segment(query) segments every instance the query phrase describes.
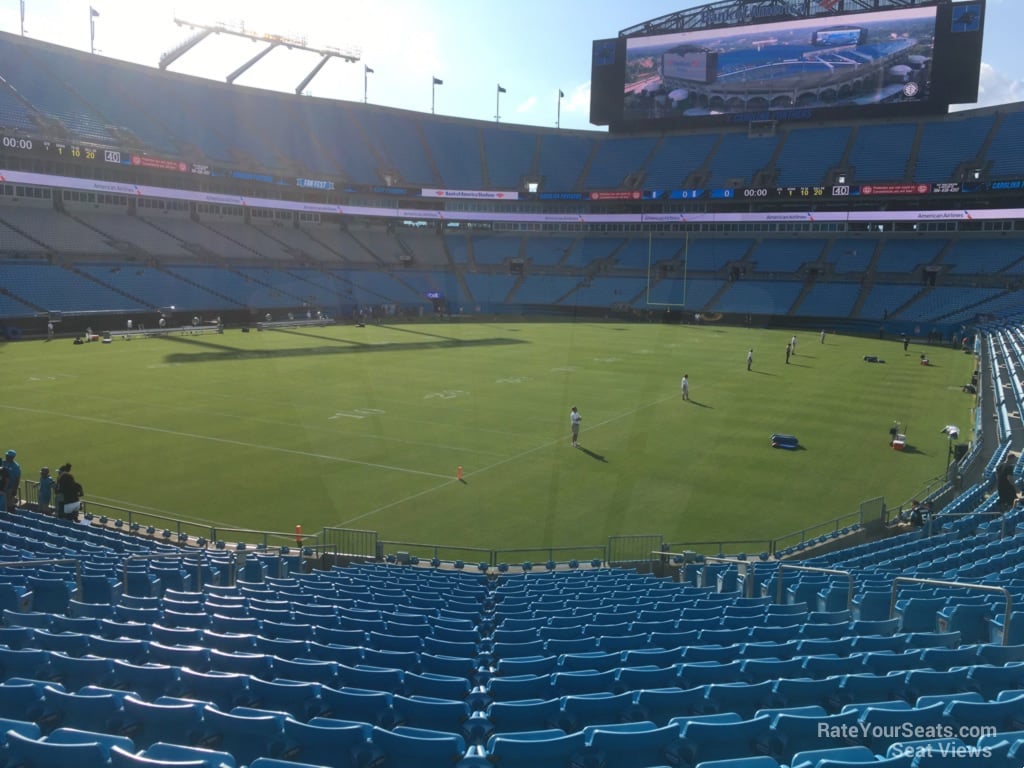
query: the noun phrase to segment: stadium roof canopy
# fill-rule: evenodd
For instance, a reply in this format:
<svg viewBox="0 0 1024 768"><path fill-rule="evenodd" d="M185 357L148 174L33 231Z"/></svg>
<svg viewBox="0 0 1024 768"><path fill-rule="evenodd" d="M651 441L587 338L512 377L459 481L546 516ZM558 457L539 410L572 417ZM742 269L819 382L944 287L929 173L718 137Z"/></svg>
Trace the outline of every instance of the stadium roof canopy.
<svg viewBox="0 0 1024 768"><path fill-rule="evenodd" d="M733 26L784 19L807 18L822 16L832 16L854 12L939 5L946 4L953 0L722 0L698 7L665 15L619 31L619 37L628 37L657 34L663 34L719 27Z"/></svg>
<svg viewBox="0 0 1024 768"><path fill-rule="evenodd" d="M344 50L334 47L314 47L307 45L306 39L271 33L257 32L246 28L244 24L228 24L221 22L210 24L194 22L175 17L176 25L189 27L195 32L184 41L162 55L159 61L159 68L164 69L212 34L228 34L268 44L267 46L227 76L225 81L232 83L245 72L274 49L282 46L290 50L294 49L313 52L321 55L321 60L296 87L295 93L299 95L331 58L338 58L351 63L359 61L362 53L356 47Z"/></svg>

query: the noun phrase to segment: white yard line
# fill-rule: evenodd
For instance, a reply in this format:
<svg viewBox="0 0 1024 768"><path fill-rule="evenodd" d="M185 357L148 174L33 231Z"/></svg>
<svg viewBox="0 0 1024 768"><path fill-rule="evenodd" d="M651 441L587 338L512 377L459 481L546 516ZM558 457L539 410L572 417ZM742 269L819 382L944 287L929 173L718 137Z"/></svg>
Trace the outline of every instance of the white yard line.
<svg viewBox="0 0 1024 768"><path fill-rule="evenodd" d="M28 413L41 414L152 433L169 435L240 447L257 449L349 464L435 478L445 478L448 476L432 472L357 460L348 458L281 447L179 431L156 427L152 427L69 413L59 413L45 410L6 405L0 405L2 409Z"/></svg>
<svg viewBox="0 0 1024 768"><path fill-rule="evenodd" d="M409 496L391 502L335 524L340 527L389 509L449 486L458 481L450 477L447 481L431 488L425 489ZM563 437L544 443L471 472L464 473L466 478L484 473L542 450L545 450L563 441ZM622 413L591 425L584 431L590 431L634 415L641 411L676 398L675 394L646 404L627 412Z"/></svg>

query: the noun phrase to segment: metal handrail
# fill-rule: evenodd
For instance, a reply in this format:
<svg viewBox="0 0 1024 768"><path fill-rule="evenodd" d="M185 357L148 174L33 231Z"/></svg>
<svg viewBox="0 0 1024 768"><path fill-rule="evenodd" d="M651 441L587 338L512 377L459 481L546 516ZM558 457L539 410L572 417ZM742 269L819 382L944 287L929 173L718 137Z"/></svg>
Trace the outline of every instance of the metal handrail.
<svg viewBox="0 0 1024 768"><path fill-rule="evenodd" d="M778 580L777 595L777 603L783 604L783 583L782 572L786 569L846 576L848 581L847 610L851 609L854 590L854 578L852 572L845 570L834 569L795 565L787 563L780 563L777 573Z"/></svg>
<svg viewBox="0 0 1024 768"><path fill-rule="evenodd" d="M937 586L971 589L999 593L1005 597L1006 605L1002 645L1007 645L1008 641L1013 600L1012 593L1004 587L976 584L971 583L912 577L895 577L893 581L889 617L894 619L895 615L897 590L900 583L908 583L925 584Z"/></svg>

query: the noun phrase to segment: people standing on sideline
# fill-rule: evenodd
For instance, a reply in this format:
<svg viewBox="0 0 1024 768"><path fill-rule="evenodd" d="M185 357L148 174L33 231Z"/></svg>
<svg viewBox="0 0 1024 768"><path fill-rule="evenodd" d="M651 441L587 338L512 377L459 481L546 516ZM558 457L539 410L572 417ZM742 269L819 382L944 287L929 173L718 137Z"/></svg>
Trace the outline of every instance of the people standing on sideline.
<svg viewBox="0 0 1024 768"><path fill-rule="evenodd" d="M793 335L790 342L791 354L795 356L796 352L797 340L797 336Z"/></svg>
<svg viewBox="0 0 1024 768"><path fill-rule="evenodd" d="M826 332L823 328L820 332L820 343L824 345L825 341Z"/></svg>
<svg viewBox="0 0 1024 768"><path fill-rule="evenodd" d="M681 398L685 401L689 400L689 391L688 374L683 374L681 381Z"/></svg>
<svg viewBox="0 0 1024 768"><path fill-rule="evenodd" d="M578 447L578 440L580 428L580 424L582 417L576 406L572 406L570 414L570 419L572 443L572 447Z"/></svg>
<svg viewBox="0 0 1024 768"><path fill-rule="evenodd" d="M746 361L746 366L748 371L752 370L753 352L752 348L748 350Z"/></svg>
<svg viewBox="0 0 1024 768"><path fill-rule="evenodd" d="M786 359L785 360L786 364L790 364L790 358L792 351L792 344L787 344L785 355Z"/></svg>
<svg viewBox="0 0 1024 768"><path fill-rule="evenodd" d="M76 480L71 471L72 467L71 463L66 463L59 468L59 474L57 482L57 515L63 519L76 520L81 506L81 497L84 493L82 486Z"/></svg>
<svg viewBox="0 0 1024 768"><path fill-rule="evenodd" d="M48 321L47 326L47 341L54 339L55 332L54 325L52 321Z"/></svg>
<svg viewBox="0 0 1024 768"><path fill-rule="evenodd" d="M12 449L6 452L5 457L2 463L8 475L4 488L7 500L7 507L8 511L13 511L17 505L19 498L19 488L21 473L20 465L15 461L16 451Z"/></svg>
<svg viewBox="0 0 1024 768"><path fill-rule="evenodd" d="M37 511L42 512L48 512L51 507L52 492L56 486L56 482L51 475L48 467L42 467L40 470L40 475L37 492Z"/></svg>
<svg viewBox="0 0 1024 768"><path fill-rule="evenodd" d="M908 350L909 344L909 337L905 334L903 334L902 337L903 347L905 352L909 351Z"/></svg>

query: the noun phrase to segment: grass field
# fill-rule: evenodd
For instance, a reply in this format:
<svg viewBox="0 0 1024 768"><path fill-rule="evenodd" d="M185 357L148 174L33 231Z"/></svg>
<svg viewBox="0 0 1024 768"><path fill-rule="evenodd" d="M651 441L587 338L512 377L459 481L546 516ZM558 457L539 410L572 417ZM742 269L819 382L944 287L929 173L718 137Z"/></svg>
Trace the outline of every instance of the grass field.
<svg viewBox="0 0 1024 768"><path fill-rule="evenodd" d="M941 427L957 423L967 441L974 399L960 391L973 369L973 357L950 350L859 338L801 333L791 365L784 364L789 332L733 328L629 324L522 323L510 321L490 324L422 324L359 328L349 326L125 340L76 347L67 339L6 344L1 448L16 447L25 479L37 479L39 466L72 462L87 499L211 525L290 531L299 523L310 534L327 525L377 530L383 539L498 548L600 544L615 534L662 534L670 543L722 539L767 539L856 509L860 501L880 495L897 505L946 468L949 443ZM908 426L908 452L890 450L887 431L896 418ZM570 448L568 413L573 404L583 413L582 449ZM771 432L794 433L804 447L797 452L769 448ZM678 382L688 372L692 402L681 402ZM866 353L885 358L884 366L864 363ZM746 371L746 349L754 348L753 371ZM920 352L927 351L933 365L919 365Z"/></svg>

